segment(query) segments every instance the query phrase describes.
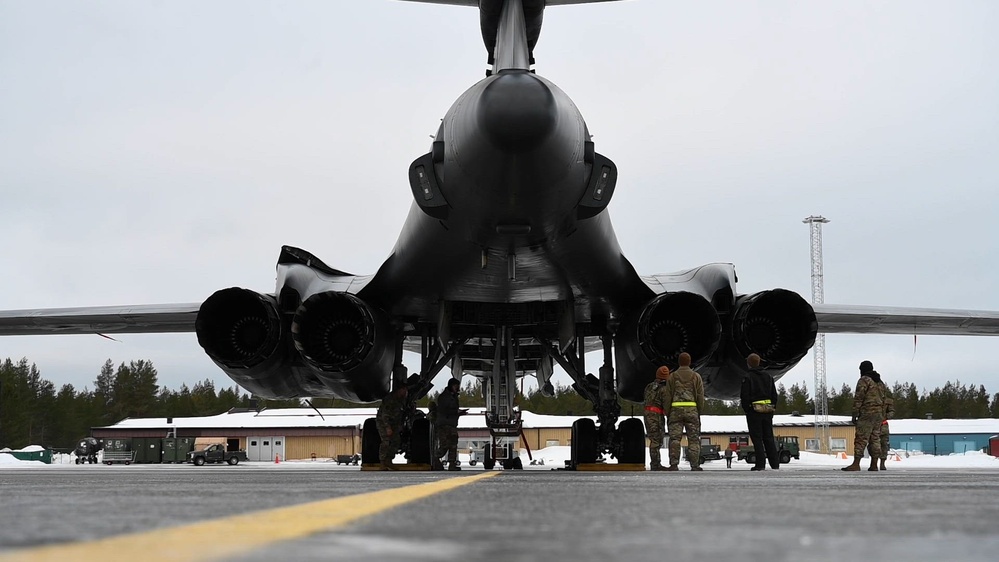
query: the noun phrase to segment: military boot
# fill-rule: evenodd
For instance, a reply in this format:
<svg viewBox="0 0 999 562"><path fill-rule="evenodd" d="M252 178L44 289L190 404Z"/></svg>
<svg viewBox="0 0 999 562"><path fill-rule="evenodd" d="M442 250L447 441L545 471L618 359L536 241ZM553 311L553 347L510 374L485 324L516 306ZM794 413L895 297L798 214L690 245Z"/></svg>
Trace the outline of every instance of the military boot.
<svg viewBox="0 0 999 562"><path fill-rule="evenodd" d="M667 469L660 464L651 464L650 466L650 470L653 471L663 471Z"/></svg>
<svg viewBox="0 0 999 562"><path fill-rule="evenodd" d="M861 471L860 464L862 456L855 455L854 460L852 464L846 467L841 468L842 471Z"/></svg>
<svg viewBox="0 0 999 562"><path fill-rule="evenodd" d="M878 471L878 464L879 460L876 458L872 457L871 460L870 467L869 465L868 471Z"/></svg>
<svg viewBox="0 0 999 562"><path fill-rule="evenodd" d="M881 459L879 468L880 468L881 471L885 471L886 469L885 459Z"/></svg>
<svg viewBox="0 0 999 562"><path fill-rule="evenodd" d="M667 468L666 468L662 470L669 471L679 471L679 468L677 464L672 464Z"/></svg>

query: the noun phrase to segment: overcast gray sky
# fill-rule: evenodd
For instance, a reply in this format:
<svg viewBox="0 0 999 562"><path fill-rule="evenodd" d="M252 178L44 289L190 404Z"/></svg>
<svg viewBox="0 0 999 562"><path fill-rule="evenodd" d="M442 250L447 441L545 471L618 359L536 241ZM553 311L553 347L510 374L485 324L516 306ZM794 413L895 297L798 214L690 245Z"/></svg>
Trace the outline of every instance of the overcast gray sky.
<svg viewBox="0 0 999 562"><path fill-rule="evenodd" d="M412 200L405 173L411 160L426 152L441 117L462 91L482 78L486 67L476 9L379 0L195 2L191 1L0 2L0 309L201 301L217 289L236 285L272 293L275 261L282 243L307 248L335 268L359 274L373 273L391 250ZM781 286L810 297L808 215L824 214L825 303L999 310L999 237L995 221L999 204L999 3L988 1L697 2L634 0L604 4L548 8L536 56L538 73L554 81L576 101L600 151L617 162L620 176L610 211L624 252L641 274L665 273L715 261L736 263L743 294ZM205 357L194 335L119 335L120 343L93 336L0 337L0 359L26 357L57 385L91 386L104 361L152 360L162 384L175 389L208 378L227 388L233 383ZM999 393L998 337L913 337L829 335L826 339L830 388L856 383L858 362L869 358L888 381L909 380L928 390L954 379ZM781 382L814 384L811 354Z"/></svg>

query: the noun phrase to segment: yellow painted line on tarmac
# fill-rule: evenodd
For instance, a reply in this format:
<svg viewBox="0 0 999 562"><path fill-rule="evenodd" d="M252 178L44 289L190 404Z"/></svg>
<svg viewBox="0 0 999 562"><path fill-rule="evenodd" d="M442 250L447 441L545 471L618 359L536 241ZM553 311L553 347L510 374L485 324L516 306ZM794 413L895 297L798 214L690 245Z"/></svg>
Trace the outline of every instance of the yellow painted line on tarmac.
<svg viewBox="0 0 999 562"><path fill-rule="evenodd" d="M61 561L76 559L92 560L133 558L145 562L207 560L215 560L238 555L279 542L305 537L323 531L327 531L408 503L467 485L502 473L496 470L473 476L461 476L427 483L320 501L169 528L148 531L87 542L10 551L0 554L0 562L23 561Z"/></svg>

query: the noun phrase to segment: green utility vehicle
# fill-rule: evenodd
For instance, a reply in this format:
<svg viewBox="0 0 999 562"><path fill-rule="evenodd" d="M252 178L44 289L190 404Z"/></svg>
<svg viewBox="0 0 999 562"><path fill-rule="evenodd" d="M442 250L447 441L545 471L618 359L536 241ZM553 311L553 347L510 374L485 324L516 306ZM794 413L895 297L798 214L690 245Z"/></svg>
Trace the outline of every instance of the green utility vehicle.
<svg viewBox="0 0 999 562"><path fill-rule="evenodd" d="M776 438L778 449L779 460L781 464L786 464L790 462L792 458L800 460L800 451L797 436L781 436ZM744 445L737 450L738 460L744 460L749 464L756 464L756 453L754 447L750 445L746 446Z"/></svg>

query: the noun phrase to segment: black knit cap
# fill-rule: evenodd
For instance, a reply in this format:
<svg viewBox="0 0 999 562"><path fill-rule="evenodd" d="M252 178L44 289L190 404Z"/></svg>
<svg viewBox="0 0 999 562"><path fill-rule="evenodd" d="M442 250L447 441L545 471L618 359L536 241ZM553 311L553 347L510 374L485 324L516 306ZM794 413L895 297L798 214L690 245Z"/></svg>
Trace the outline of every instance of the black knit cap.
<svg viewBox="0 0 999 562"><path fill-rule="evenodd" d="M866 360L861 362L859 368L861 373L868 373L874 370L872 362Z"/></svg>

